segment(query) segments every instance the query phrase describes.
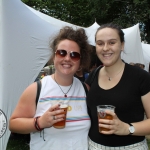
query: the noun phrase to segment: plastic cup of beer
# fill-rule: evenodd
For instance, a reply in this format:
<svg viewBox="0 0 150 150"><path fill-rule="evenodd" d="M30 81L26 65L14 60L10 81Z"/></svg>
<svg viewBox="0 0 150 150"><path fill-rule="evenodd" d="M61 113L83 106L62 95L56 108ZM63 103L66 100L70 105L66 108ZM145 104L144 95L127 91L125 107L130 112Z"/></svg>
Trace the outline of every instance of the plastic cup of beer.
<svg viewBox="0 0 150 150"><path fill-rule="evenodd" d="M97 108L98 119L107 119L112 120L113 118L114 117L108 114L107 115L105 111L107 110L110 110L114 112L115 111L115 107L111 105L98 105ZM109 129L101 127L99 127L99 132L104 131L109 131Z"/></svg>
<svg viewBox="0 0 150 150"><path fill-rule="evenodd" d="M66 115L67 115L68 103L60 103L60 109L63 109L64 111L61 113L60 114L65 114L64 120L61 121L54 124L53 125L54 128L61 129L65 128L65 125L66 125ZM57 118L57 115L56 118ZM59 114L58 115L59 115Z"/></svg>

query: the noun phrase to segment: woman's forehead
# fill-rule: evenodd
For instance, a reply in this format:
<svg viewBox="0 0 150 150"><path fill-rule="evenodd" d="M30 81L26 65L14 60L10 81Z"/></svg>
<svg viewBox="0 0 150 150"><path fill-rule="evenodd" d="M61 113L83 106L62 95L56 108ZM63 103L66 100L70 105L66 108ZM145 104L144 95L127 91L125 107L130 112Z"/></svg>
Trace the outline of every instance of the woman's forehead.
<svg viewBox="0 0 150 150"><path fill-rule="evenodd" d="M99 40L112 40L110 39L114 40L119 39L119 35L116 29L108 28L104 28L100 30L99 30L96 35L96 41Z"/></svg>
<svg viewBox="0 0 150 150"><path fill-rule="evenodd" d="M97 33L97 35L102 34L111 34L109 35L113 34L117 34L118 36L118 31L116 29L110 28L102 28L104 29L100 29Z"/></svg>

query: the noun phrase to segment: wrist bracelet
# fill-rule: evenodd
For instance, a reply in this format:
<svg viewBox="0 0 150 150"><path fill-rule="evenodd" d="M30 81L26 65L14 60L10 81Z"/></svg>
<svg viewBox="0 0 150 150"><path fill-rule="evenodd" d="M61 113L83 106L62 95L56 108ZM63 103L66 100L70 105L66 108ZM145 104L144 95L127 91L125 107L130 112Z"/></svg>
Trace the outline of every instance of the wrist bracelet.
<svg viewBox="0 0 150 150"><path fill-rule="evenodd" d="M41 131L45 128L41 128L38 121L39 116L35 118L34 119L34 124L35 128L39 131Z"/></svg>

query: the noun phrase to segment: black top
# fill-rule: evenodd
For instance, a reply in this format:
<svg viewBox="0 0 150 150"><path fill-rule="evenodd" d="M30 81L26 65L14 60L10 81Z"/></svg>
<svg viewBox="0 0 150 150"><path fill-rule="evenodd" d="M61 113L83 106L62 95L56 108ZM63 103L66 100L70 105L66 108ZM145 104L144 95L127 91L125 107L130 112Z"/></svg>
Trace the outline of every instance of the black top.
<svg viewBox="0 0 150 150"><path fill-rule="evenodd" d="M110 89L106 90L102 89L98 84L98 75L99 71L97 71L97 73L94 79L89 92L87 96L87 101L88 111L91 118L91 127L89 132L89 136L91 140L102 145L115 147L116 146L124 146L136 143L142 141L146 137L142 136L136 136L130 135L122 136L111 134L113 135L106 135L99 133L98 128L98 124L97 111L96 106L99 105L113 105L117 108L115 108L115 112L120 120L124 121L122 122L130 123L142 121L144 118L144 109L142 104L141 97L142 96L146 94L150 91L150 74L144 70L140 68L126 64L125 63L125 68L122 76L118 84L114 87ZM90 79L92 75L92 73L91 73L86 81L87 84L90 83Z"/></svg>

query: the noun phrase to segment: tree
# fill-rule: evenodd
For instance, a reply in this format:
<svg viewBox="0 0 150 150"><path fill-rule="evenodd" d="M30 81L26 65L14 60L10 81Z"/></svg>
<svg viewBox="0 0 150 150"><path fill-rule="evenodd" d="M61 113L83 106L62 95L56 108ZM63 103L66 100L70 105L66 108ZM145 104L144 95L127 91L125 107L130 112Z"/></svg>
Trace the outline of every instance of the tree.
<svg viewBox="0 0 150 150"><path fill-rule="evenodd" d="M149 42L150 44L150 9L149 11L150 5L150 1L146 0L141 0L143 1L137 0L130 1L132 0L125 1L121 1L121 0L119 1L115 1L119 4L118 5L122 3L124 4L119 11L121 12L119 13L118 14L118 19L117 16L114 20L114 22L115 22L122 25L122 26L127 27L133 26L134 24L139 23L141 32L141 37L143 41L145 40Z"/></svg>
<svg viewBox="0 0 150 150"><path fill-rule="evenodd" d="M50 16L54 17L63 21L78 25L79 26L84 26L86 27L91 25L92 24L91 20L91 16L89 10L90 12L91 7L88 0L21 0L25 3L31 7L32 7L37 10Z"/></svg>
<svg viewBox="0 0 150 150"><path fill-rule="evenodd" d="M140 24L140 27L142 40L145 40L149 42L150 43L150 2L149 0L110 0L112 1L104 0L102 1L96 0L93 1L93 5L94 11L93 9L94 15L98 23L101 24L109 22L113 22L118 24L122 26L123 28L127 28L132 26L138 23Z"/></svg>
<svg viewBox="0 0 150 150"><path fill-rule="evenodd" d="M95 21L100 25L105 23L112 22L116 23L122 26L122 28L127 28L132 26L138 23L140 24L140 27L142 40L146 40L149 44L150 42L150 1L148 0L110 0L93 0L95 1L87 0L22 0L23 2L37 10L41 12L61 20L67 22L80 26L87 27L92 25Z"/></svg>

